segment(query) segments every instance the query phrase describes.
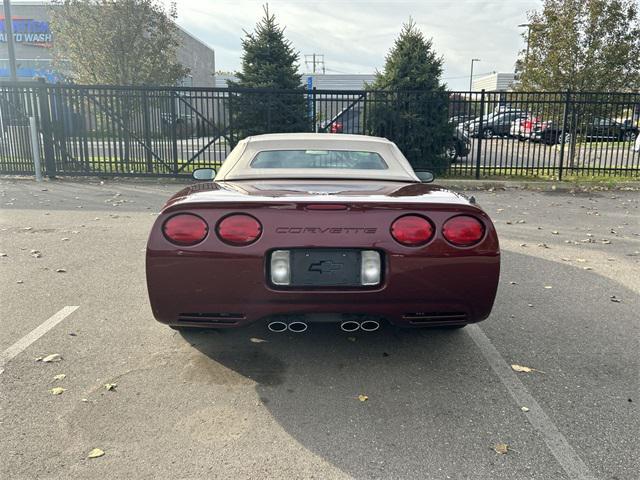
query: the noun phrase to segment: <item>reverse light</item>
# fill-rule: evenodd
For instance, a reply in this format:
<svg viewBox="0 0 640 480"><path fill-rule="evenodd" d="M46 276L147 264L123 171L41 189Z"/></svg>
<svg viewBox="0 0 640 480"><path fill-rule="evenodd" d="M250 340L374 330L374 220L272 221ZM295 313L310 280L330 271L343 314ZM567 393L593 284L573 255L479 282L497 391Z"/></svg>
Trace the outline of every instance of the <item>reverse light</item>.
<svg viewBox="0 0 640 480"><path fill-rule="evenodd" d="M391 227L391 233L394 239L405 246L410 246L414 247L423 245L430 241L434 234L434 229L432 223L424 217L416 215L405 215L395 220Z"/></svg>
<svg viewBox="0 0 640 480"><path fill-rule="evenodd" d="M183 246L189 246L194 245L202 241L206 236L208 232L208 224L200 217L193 214L178 214L169 218L163 225L162 230L166 238L172 243Z"/></svg>
<svg viewBox="0 0 640 480"><path fill-rule="evenodd" d="M381 275L381 261L379 252L371 250L363 250L361 253L361 284L364 286L378 285L380 283Z"/></svg>
<svg viewBox="0 0 640 480"><path fill-rule="evenodd" d="M290 285L290 252L286 250L277 250L272 252L270 266L271 282L275 285Z"/></svg>
<svg viewBox="0 0 640 480"><path fill-rule="evenodd" d="M217 226L217 233L220 239L226 243L236 246L241 246L248 245L256 241L260 236L262 232L262 226L258 220L251 216L246 214L233 214L222 219Z"/></svg>
<svg viewBox="0 0 640 480"><path fill-rule="evenodd" d="M477 219L470 216L461 215L452 218L445 222L442 233L446 240L456 246L460 246L464 247L471 246L477 243L483 238L485 231L484 225Z"/></svg>

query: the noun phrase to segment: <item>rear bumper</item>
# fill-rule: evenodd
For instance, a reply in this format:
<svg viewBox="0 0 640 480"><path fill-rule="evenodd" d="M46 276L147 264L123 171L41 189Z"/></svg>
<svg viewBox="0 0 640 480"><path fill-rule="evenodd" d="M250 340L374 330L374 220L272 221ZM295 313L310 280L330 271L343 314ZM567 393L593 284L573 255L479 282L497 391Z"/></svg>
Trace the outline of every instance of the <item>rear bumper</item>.
<svg viewBox="0 0 640 480"><path fill-rule="evenodd" d="M499 253L451 257L410 256L392 251L385 251L385 276L381 287L356 289L276 289L267 285L265 255L241 254L231 256L217 252L154 251L150 249L147 253L147 276L149 295L153 314L159 322L174 325L225 328L241 327L273 315L326 314L366 315L384 318L394 325L409 327L462 324L481 321L490 314L498 285L500 264Z"/></svg>

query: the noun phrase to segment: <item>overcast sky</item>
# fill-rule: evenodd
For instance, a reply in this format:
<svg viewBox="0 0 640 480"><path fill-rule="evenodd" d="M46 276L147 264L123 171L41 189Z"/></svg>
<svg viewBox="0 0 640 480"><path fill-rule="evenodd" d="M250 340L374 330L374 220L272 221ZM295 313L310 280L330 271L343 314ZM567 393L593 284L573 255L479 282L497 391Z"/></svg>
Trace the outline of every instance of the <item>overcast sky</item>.
<svg viewBox="0 0 640 480"><path fill-rule="evenodd" d="M305 73L304 54L323 54L327 73L371 73L383 68L385 56L405 21L411 16L426 36L433 38L434 48L444 59L444 80L452 89L468 89L471 58L479 58L483 61L475 64L474 73L501 72L512 72L517 53L525 46L517 25L526 22L526 12L540 7L542 0L425 0L421 1L297 0L270 0L269 5L281 25L286 26L285 34L301 55L301 68ZM241 59L241 41L243 30L251 30L262 14L263 1L241 0L178 0L178 24L216 50L216 69L230 71L239 70Z"/></svg>

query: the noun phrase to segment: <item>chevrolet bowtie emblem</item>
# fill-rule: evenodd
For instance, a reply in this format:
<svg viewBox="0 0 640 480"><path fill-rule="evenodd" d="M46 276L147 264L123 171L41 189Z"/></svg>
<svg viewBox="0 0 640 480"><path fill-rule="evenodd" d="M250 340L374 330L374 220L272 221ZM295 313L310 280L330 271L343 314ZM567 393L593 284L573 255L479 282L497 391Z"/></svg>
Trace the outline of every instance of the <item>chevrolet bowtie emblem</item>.
<svg viewBox="0 0 640 480"><path fill-rule="evenodd" d="M326 273L330 273L342 269L343 264L339 263L335 263L329 260L325 261L321 261L310 265L308 270L311 272L317 272L322 274Z"/></svg>

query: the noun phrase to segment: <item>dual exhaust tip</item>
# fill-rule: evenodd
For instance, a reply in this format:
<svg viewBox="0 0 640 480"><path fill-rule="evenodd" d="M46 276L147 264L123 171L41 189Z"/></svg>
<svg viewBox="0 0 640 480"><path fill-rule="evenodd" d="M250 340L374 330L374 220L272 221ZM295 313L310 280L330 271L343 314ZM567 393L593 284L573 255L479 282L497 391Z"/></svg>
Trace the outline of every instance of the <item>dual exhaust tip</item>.
<svg viewBox="0 0 640 480"><path fill-rule="evenodd" d="M268 329L272 332L276 333L280 333L284 332L288 330L295 333L300 333L304 332L308 329L308 325L306 322L298 321L289 322L289 323L282 321L273 321L268 324Z"/></svg>
<svg viewBox="0 0 640 480"><path fill-rule="evenodd" d="M367 332L372 332L378 330L380 327L380 323L375 320L367 320L360 322L353 320L348 320L340 323L340 328L342 331L350 333L355 331L360 330Z"/></svg>
<svg viewBox="0 0 640 480"><path fill-rule="evenodd" d="M294 333L304 333L308 328L308 323L301 321L294 321L290 322L278 321L273 321L267 324L268 330L275 333L281 333L288 330ZM349 320L340 322L340 329L345 332L350 333L360 330L367 332L372 332L378 330L380 327L380 323L375 320L367 320L360 322L353 320Z"/></svg>

